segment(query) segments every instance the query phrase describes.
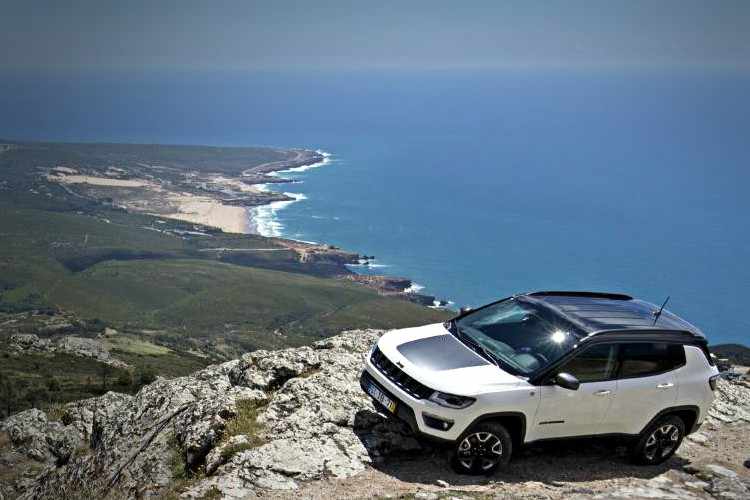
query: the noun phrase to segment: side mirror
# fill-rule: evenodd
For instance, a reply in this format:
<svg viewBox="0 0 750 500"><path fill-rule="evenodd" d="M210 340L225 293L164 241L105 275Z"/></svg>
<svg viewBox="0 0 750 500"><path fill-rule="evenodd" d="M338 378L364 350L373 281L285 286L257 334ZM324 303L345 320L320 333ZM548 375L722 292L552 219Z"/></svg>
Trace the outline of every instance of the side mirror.
<svg viewBox="0 0 750 500"><path fill-rule="evenodd" d="M459 313L462 315L467 313L471 311L474 308L467 306L465 306L460 308Z"/></svg>
<svg viewBox="0 0 750 500"><path fill-rule="evenodd" d="M569 373L563 372L556 375L553 381L556 385L569 390L578 390L580 383L578 379L574 376Z"/></svg>

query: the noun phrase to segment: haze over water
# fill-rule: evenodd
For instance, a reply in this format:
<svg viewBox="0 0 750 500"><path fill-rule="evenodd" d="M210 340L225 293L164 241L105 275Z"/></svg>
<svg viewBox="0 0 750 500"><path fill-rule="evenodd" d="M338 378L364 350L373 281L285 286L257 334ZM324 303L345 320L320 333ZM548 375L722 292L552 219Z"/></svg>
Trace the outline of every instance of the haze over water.
<svg viewBox="0 0 750 500"><path fill-rule="evenodd" d="M670 308L703 329L712 342L749 342L750 323L745 303L750 277L748 262L750 243L750 104L747 99L750 76L743 72L639 71L394 71L312 72L115 75L107 73L39 78L19 74L0 80L1 138L226 145L274 145L321 149L333 155L330 165L291 175L303 183L279 186L277 190L304 194L308 198L275 213L283 236L333 244L379 258L377 272L406 276L425 286L425 291L460 305L477 305L518 292L536 289L584 289L628 292L659 304L670 294Z"/></svg>

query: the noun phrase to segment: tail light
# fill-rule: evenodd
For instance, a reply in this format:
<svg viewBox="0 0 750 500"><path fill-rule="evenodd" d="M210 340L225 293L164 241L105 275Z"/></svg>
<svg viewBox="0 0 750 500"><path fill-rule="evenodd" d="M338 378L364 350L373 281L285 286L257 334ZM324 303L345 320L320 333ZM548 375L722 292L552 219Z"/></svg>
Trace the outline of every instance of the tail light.
<svg viewBox="0 0 750 500"><path fill-rule="evenodd" d="M718 380L720 377L719 373L718 375L714 375L709 378L709 384L712 391L715 391L717 387Z"/></svg>

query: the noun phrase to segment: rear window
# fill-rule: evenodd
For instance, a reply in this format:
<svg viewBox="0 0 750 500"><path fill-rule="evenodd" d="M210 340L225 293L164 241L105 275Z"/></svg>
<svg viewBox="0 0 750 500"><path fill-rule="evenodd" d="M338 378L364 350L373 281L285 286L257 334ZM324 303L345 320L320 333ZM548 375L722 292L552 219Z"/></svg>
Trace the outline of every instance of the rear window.
<svg viewBox="0 0 750 500"><path fill-rule="evenodd" d="M620 345L620 363L619 378L640 377L666 372L677 368L685 364L685 358L684 347L679 344L657 343L628 343Z"/></svg>

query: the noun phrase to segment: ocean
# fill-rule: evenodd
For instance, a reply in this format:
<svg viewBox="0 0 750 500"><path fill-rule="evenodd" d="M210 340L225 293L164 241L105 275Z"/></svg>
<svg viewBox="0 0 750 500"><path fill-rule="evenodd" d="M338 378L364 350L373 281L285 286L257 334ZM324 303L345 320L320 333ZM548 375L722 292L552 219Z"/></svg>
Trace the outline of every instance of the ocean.
<svg viewBox="0 0 750 500"><path fill-rule="evenodd" d="M479 305L520 291L574 289L626 292L659 304L670 295L669 308L704 329L711 342L750 342L750 321L744 301L750 284L750 107L748 74L689 70L577 71L511 70L455 72L317 72L197 74L7 75L0 79L0 138L226 145L272 145L319 149L330 155L324 165L285 174L297 182L272 187L293 194L299 201L257 210L261 233L332 244L375 257L374 265L356 270L410 277L425 291L460 305Z"/></svg>

